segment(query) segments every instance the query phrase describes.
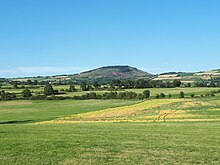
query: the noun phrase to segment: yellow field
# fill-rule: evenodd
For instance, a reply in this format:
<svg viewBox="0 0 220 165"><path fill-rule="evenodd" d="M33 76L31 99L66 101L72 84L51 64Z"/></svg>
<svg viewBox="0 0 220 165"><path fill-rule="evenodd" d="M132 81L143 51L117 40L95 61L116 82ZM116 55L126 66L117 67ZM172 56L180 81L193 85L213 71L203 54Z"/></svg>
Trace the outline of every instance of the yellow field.
<svg viewBox="0 0 220 165"><path fill-rule="evenodd" d="M220 103L218 99L214 100L212 99L208 100L192 99L160 99L158 100L149 100L133 105L114 108L110 108L102 110L85 113L71 115L51 121L41 122L41 124L58 123L65 123L98 122L154 122L177 121L220 121L220 115L219 117L220 108L219 110Z"/></svg>

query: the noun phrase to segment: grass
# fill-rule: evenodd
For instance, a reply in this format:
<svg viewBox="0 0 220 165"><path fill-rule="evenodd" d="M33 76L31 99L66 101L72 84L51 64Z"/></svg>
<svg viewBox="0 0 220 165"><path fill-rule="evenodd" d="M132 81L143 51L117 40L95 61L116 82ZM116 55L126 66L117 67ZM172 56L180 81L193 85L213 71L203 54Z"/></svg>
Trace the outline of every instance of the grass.
<svg viewBox="0 0 220 165"><path fill-rule="evenodd" d="M20 122L34 122L39 121L50 120L68 115L80 113L91 112L89 111L99 110L107 108L120 106L129 105L140 102L136 100L137 101L113 100L63 100L57 101L59 100L48 100L42 101L44 100L34 101L21 100L19 101L1 101L0 104L0 123L15 122L19 123Z"/></svg>
<svg viewBox="0 0 220 165"><path fill-rule="evenodd" d="M92 164L148 164L214 164L218 165L220 162L219 158L220 130L219 132L220 122L184 122L182 123L101 123L88 123L57 125L32 125L28 124L24 125L1 125L0 138L1 143L0 148L0 164L5 165L12 165L34 164L38 165L57 164L69 165Z"/></svg>
<svg viewBox="0 0 220 165"><path fill-rule="evenodd" d="M42 122L43 124L54 123L65 123L88 122L150 122L185 121L220 121L220 96L215 96L217 97L212 97L184 99L157 99L149 100L133 105L104 109L104 110L88 112L87 113L75 114L61 118L50 121Z"/></svg>
<svg viewBox="0 0 220 165"><path fill-rule="evenodd" d="M57 165L105 164L109 165L122 164L208 164L220 165L220 156L219 152L220 148L220 93L214 97L175 99L169 99L147 100L143 102L131 100L132 101L120 100L91 100L33 101L0 101L0 165L21 165L25 164L36 165L58 164ZM162 118L153 122L159 116L169 112L174 112L170 115L166 116L166 122ZM77 123L56 124L58 120L67 121L81 121ZM47 124L39 124L39 121L44 123L48 120Z"/></svg>

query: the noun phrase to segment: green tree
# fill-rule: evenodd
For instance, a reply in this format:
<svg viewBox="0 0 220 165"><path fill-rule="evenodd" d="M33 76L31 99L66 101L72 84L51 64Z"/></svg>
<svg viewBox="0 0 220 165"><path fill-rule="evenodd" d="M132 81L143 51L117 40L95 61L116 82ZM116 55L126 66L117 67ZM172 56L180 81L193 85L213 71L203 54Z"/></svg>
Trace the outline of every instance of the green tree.
<svg viewBox="0 0 220 165"><path fill-rule="evenodd" d="M172 96L169 92L168 97L169 98L173 97Z"/></svg>
<svg viewBox="0 0 220 165"><path fill-rule="evenodd" d="M148 90L144 90L143 93L144 98L146 99L150 97L150 91Z"/></svg>
<svg viewBox="0 0 220 165"><path fill-rule="evenodd" d="M31 97L32 95L30 90L28 89L24 89L22 92L22 96L25 98Z"/></svg>
<svg viewBox="0 0 220 165"><path fill-rule="evenodd" d="M179 80L174 80L173 82L173 86L176 87L180 87L181 83L181 81Z"/></svg>
<svg viewBox="0 0 220 165"><path fill-rule="evenodd" d="M81 83L80 86L83 92L84 91L88 91L88 87L86 83Z"/></svg>
<svg viewBox="0 0 220 165"><path fill-rule="evenodd" d="M180 98L184 98L185 96L184 92L182 90L180 93Z"/></svg>
<svg viewBox="0 0 220 165"><path fill-rule="evenodd" d="M48 85L45 85L44 89L44 93L46 96L54 94L54 90L51 84L46 84Z"/></svg>
<svg viewBox="0 0 220 165"><path fill-rule="evenodd" d="M27 85L32 85L32 82L29 78L27 81Z"/></svg>
<svg viewBox="0 0 220 165"><path fill-rule="evenodd" d="M75 86L72 84L70 84L69 91L70 92L75 92L76 90Z"/></svg>
<svg viewBox="0 0 220 165"><path fill-rule="evenodd" d="M165 98L165 94L164 93L160 93L160 98Z"/></svg>
<svg viewBox="0 0 220 165"><path fill-rule="evenodd" d="M215 83L212 81L211 81L209 85L209 87L216 87Z"/></svg>
<svg viewBox="0 0 220 165"><path fill-rule="evenodd" d="M13 83L13 88L16 89L18 88L18 83L19 82L15 81Z"/></svg>
<svg viewBox="0 0 220 165"><path fill-rule="evenodd" d="M159 99L160 97L159 93L158 95L157 93L155 96L156 99Z"/></svg>
<svg viewBox="0 0 220 165"><path fill-rule="evenodd" d="M93 84L94 88L97 89L101 86L96 80Z"/></svg>

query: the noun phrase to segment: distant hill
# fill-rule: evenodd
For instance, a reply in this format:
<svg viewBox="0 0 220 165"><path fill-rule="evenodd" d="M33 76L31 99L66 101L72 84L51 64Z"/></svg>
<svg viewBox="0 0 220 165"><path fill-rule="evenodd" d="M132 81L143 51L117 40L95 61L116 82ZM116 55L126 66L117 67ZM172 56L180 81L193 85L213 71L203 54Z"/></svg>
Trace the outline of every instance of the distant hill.
<svg viewBox="0 0 220 165"><path fill-rule="evenodd" d="M180 80L187 83L194 82L202 81L219 80L220 82L220 69L211 70L207 71L193 72L168 72L155 75L149 73L141 70L134 67L129 66L125 65L127 66L106 66L94 69L84 72L78 74L66 75L47 76L29 77L10 79L0 80L1 81L6 81L10 80L15 81L27 81L28 79L41 81L47 81L54 82L67 81L84 82L82 81L91 82L97 81L104 84L109 82L113 79L130 79L134 80L143 78L145 79L149 79L167 81Z"/></svg>
<svg viewBox="0 0 220 165"><path fill-rule="evenodd" d="M115 79L134 79L145 78L149 78L153 76L149 73L141 70L134 67L128 66L104 66L106 67L102 67L77 74L71 76L72 79L78 80L97 81L105 81Z"/></svg>

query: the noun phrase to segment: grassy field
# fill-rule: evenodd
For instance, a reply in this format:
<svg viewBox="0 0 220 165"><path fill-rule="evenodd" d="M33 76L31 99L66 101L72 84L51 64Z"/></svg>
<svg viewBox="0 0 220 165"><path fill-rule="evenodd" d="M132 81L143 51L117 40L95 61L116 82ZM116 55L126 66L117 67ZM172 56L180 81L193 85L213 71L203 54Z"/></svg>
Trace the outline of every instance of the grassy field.
<svg viewBox="0 0 220 165"><path fill-rule="evenodd" d="M83 101L77 100L47 101L0 101L0 165L15 165L32 164L36 165L57 164L65 165L96 164L180 164L212 164L216 165L220 164L220 93L214 97L175 99L157 99L141 101L111 100L87 100Z"/></svg>
<svg viewBox="0 0 220 165"><path fill-rule="evenodd" d="M184 122L182 123L96 123L64 124L40 125L2 125L0 130L1 134L0 139L1 143L0 148L0 164L5 165L12 165L34 164L38 165L55 164L73 165L88 164L175 164L219 164L220 136L219 130L220 122Z"/></svg>
<svg viewBox="0 0 220 165"><path fill-rule="evenodd" d="M215 96L217 97L212 97L180 99L156 99L144 101L133 105L123 106L114 108L110 108L98 111L93 111L85 113L71 115L60 118L50 121L42 122L45 123L68 123L91 122L152 122L183 121L220 121L220 96Z"/></svg>
<svg viewBox="0 0 220 165"><path fill-rule="evenodd" d="M140 102L140 101L111 100L59 100L45 100L33 101L25 100L21 100L19 101L1 101L0 104L0 123L13 123L32 122L48 120L68 115L79 113L83 113L91 111L99 110L107 108L128 105Z"/></svg>

